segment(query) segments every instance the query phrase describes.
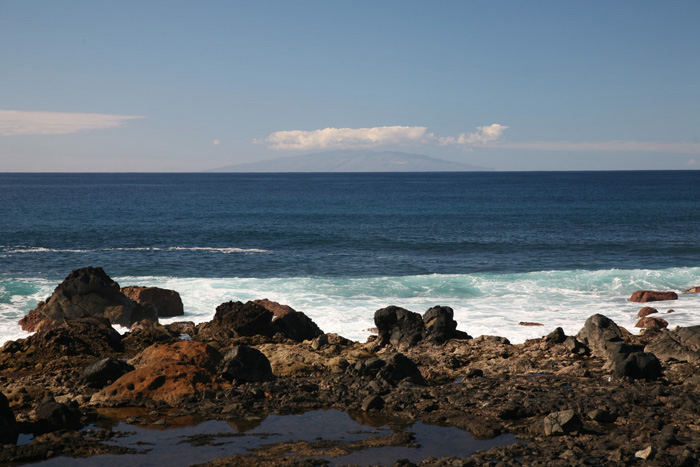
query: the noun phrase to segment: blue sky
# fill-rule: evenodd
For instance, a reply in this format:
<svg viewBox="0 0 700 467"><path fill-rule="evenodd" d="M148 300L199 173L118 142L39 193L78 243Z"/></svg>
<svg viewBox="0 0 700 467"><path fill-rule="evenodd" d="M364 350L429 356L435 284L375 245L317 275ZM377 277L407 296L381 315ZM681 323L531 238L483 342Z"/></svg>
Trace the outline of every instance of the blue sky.
<svg viewBox="0 0 700 467"><path fill-rule="evenodd" d="M511 170L700 169L700 1L456 1L434 2L388 1L214 1L188 2L0 0L0 171L199 171L226 165L342 148L364 148L424 154L459 162Z"/></svg>

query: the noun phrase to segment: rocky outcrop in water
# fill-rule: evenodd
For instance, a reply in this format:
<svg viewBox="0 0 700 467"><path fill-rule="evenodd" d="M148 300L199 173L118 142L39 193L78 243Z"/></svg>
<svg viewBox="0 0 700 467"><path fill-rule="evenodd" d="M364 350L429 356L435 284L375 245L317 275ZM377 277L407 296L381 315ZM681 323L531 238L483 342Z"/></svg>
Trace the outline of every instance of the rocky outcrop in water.
<svg viewBox="0 0 700 467"><path fill-rule="evenodd" d="M374 317L375 324L378 331L378 346L391 345L398 348L405 348L415 345L423 340L437 343L441 343L451 339L469 339L468 333L456 330L457 324L454 320L453 308L441 306L432 307L423 315L395 306L391 306L376 311Z"/></svg>
<svg viewBox="0 0 700 467"><path fill-rule="evenodd" d="M118 284L107 275L102 268L87 267L71 272L62 283L57 286L53 293L45 302L41 302L23 318L19 322L23 329L30 332L43 331L55 328L67 320L86 317L100 317L107 318L111 323L127 327L140 320L146 319L157 322L157 316L154 310L140 305L132 301L121 292Z"/></svg>
<svg viewBox="0 0 700 467"><path fill-rule="evenodd" d="M638 302L643 303L647 302L660 301L677 300L678 296L675 292L669 291L654 291L640 290L633 293L629 300L633 302Z"/></svg>
<svg viewBox="0 0 700 467"><path fill-rule="evenodd" d="M145 307L152 308L160 318L180 316L184 314L183 304L179 293L173 290L165 289L154 287L130 286L121 288L121 292L131 300Z"/></svg>

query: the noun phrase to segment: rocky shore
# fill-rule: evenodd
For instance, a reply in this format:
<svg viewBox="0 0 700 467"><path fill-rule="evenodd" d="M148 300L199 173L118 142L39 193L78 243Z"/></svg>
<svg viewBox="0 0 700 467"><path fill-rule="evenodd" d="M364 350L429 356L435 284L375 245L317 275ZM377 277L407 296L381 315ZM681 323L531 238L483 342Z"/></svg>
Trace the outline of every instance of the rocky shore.
<svg viewBox="0 0 700 467"><path fill-rule="evenodd" d="M107 414L133 426L169 425L184 417L228 421L253 420L269 414L291 414L330 408L360 417L378 417L407 425L415 422L464 429L480 440L515 434L507 444L463 456L431 457L414 463L423 466L521 465L526 466L612 465L695 466L700 460L700 325L669 330L646 310L639 316L651 323L635 336L600 314L589 317L575 336L567 336L559 327L541 338L514 345L501 336L472 337L458 328L449 306L436 306L420 314L394 306L375 311L376 334L363 343L325 333L303 313L267 300L221 303L211 321L197 325L185 321L161 326L157 318L183 314L177 292L134 287L120 288L101 268L85 268L72 272L47 300L39 303L21 322L23 328L37 332L30 337L6 343L0 351L0 464L23 464L62 456L77 457L143 452L109 442L122 435L119 431L94 428ZM350 453L385 447L417 447L410 429L351 441L323 439L262 444L237 455L210 460L206 465L326 465ZM629 299L642 302L672 300L674 294L642 290ZM192 449L215 442L204 436L191 440ZM381 465L415 465L404 459L394 459ZM110 324L129 326L130 331L120 336Z"/></svg>

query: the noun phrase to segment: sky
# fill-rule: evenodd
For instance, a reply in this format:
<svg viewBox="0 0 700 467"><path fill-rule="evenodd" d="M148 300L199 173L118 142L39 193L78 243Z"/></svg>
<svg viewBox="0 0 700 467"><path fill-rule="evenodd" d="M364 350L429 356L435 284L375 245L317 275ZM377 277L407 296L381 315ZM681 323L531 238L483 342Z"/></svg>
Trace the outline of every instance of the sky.
<svg viewBox="0 0 700 467"><path fill-rule="evenodd" d="M699 1L419 1L188 1L0 0L0 172L160 172L201 171L228 165L338 149L361 149L401 151L502 170L699 169L700 165L700 11Z"/></svg>

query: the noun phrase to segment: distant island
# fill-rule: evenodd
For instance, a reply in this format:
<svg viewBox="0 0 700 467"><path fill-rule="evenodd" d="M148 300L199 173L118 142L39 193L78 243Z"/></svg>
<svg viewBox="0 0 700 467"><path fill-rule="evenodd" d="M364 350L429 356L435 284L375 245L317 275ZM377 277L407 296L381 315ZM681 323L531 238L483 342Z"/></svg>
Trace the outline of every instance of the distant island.
<svg viewBox="0 0 700 467"><path fill-rule="evenodd" d="M339 150L272 159L258 162L230 165L210 170L207 172L262 172L266 173L275 172L448 172L471 171L489 171L494 169L444 160L423 155L394 152L380 152L365 150Z"/></svg>

